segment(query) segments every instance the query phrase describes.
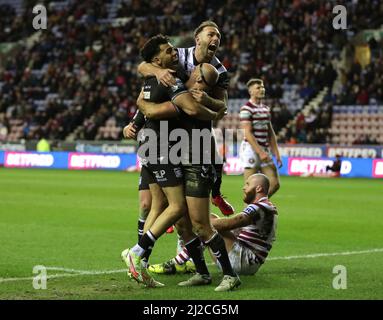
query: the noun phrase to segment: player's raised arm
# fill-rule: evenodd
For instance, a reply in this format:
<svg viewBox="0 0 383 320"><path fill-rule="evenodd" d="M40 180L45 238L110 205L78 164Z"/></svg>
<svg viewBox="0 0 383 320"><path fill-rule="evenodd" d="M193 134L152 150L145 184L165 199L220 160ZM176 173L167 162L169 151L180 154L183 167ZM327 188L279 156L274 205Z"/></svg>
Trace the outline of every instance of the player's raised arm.
<svg viewBox="0 0 383 320"><path fill-rule="evenodd" d="M212 110L217 112L223 109L227 110L227 90L217 86L219 80L219 76L218 71L214 66L208 63L201 63L196 67L192 73L191 78L191 82L193 82L193 87L189 90L193 96L196 101ZM206 92L213 93L210 95Z"/></svg>
<svg viewBox="0 0 383 320"><path fill-rule="evenodd" d="M220 73L218 79L217 84L213 89L213 91L212 96L215 98L213 102L216 106L222 107L222 106L226 109L228 109L228 95L227 90L229 86L229 79L228 74L226 71ZM223 66L218 67L217 65L218 70L219 69L223 68Z"/></svg>
<svg viewBox="0 0 383 320"><path fill-rule="evenodd" d="M175 79L173 75L176 71L166 68L161 68L156 66L151 63L145 62L141 62L136 71L144 77L155 76L160 83L167 87L171 86L175 84Z"/></svg>
<svg viewBox="0 0 383 320"><path fill-rule="evenodd" d="M227 90L220 87L217 87L213 89L213 96L216 98L212 99L212 104L219 108L225 108L227 111L228 105L228 95Z"/></svg>

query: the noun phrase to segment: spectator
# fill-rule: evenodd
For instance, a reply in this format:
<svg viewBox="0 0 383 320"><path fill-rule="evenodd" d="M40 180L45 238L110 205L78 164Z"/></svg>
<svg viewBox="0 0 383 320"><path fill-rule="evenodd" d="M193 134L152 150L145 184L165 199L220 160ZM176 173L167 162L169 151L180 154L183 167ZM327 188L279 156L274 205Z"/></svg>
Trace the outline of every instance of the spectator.
<svg viewBox="0 0 383 320"><path fill-rule="evenodd" d="M41 152L49 152L50 150L50 145L48 141L43 137L38 141L38 142L36 146L36 151Z"/></svg>
<svg viewBox="0 0 383 320"><path fill-rule="evenodd" d="M245 83L254 75L266 79L270 90L270 98L278 100L283 98L285 85L298 84L301 88L300 95L306 101L326 85L331 89L336 76L331 60L347 41L346 33L334 33L332 27L331 3L296 1L290 4L283 1L260 1L251 5L245 1L231 1L183 0L164 3L156 0L124 1L118 7L108 11L116 3L97 0L72 1L63 6L50 1L48 22L49 28L41 34L39 41L29 47L21 43L21 48L1 59L4 70L0 72L0 114L4 113L7 122L12 119L22 119L25 127L18 138L36 139L38 132L46 132L48 139L66 139L73 133L79 137L95 138L99 129L113 113L117 118L116 129L125 119L127 123L135 111L134 101L140 89L140 80L134 68L138 62L138 49L148 37L159 32L177 37L184 37L190 30L190 25L198 25L202 20L213 19L222 29L223 38L218 56L232 74L228 90L229 98L244 98L247 93ZM383 64L380 45L371 41L372 49L381 52L372 56L371 63L364 70L355 61L349 71L344 73L343 90L339 97L329 96L330 101L335 99L342 104L383 104L383 88L382 84ZM0 42L12 42L27 38L34 30L28 27L33 17L32 2L28 1L20 16L10 5L0 5ZM377 0L362 4L355 1L346 1L348 10L348 27L356 32L366 27L377 28L382 24L382 6L377 6ZM278 129L283 128L290 117L282 105L272 113ZM314 141L322 140L321 133L305 126L299 114L296 133L306 128L306 135ZM329 120L322 112L314 123L322 129ZM116 25L113 20L114 11L118 18L126 18L126 24ZM49 95L57 96L51 99Z"/></svg>
<svg viewBox="0 0 383 320"><path fill-rule="evenodd" d="M333 176L337 176L338 177L340 176L342 160L341 161L341 157L338 153L336 156L336 160L333 162L332 166L326 166L326 172L331 171L333 174Z"/></svg>

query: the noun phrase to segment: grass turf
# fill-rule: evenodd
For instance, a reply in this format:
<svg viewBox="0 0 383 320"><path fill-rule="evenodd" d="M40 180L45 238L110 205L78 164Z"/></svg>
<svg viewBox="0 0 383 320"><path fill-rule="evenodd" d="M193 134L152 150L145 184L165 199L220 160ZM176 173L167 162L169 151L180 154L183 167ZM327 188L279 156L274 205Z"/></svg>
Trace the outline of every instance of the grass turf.
<svg viewBox="0 0 383 320"><path fill-rule="evenodd" d="M290 259L279 259L284 257L317 253L332 253L369 250L375 248L383 248L382 181L362 179L330 179L281 177L282 188L272 199L279 209L279 222L276 241L267 262L255 276L243 276L241 289L228 293L215 293L212 286L185 289L176 287L179 281L186 279L188 275L156 276L158 280L167 284L163 289L145 289L128 280L119 256L123 249L134 244L137 238L136 232L138 208L137 173L98 171L71 171L1 168L0 176L0 299L215 299L383 299L383 252ZM32 270L35 265L90 271L113 271L108 274L74 274L67 270L48 270L48 275L57 274L57 278L48 279L46 290L34 290L32 284ZM223 182L222 190L238 211L242 208L242 176L225 176ZM157 242L151 258L152 263L163 262L175 254L176 234L166 234ZM347 290L335 290L332 286L333 279L336 275L331 272L336 265L344 265L347 269ZM218 284L222 276L212 264L213 286ZM3 281L10 278L18 278L13 281ZM218 212L214 206L211 211Z"/></svg>

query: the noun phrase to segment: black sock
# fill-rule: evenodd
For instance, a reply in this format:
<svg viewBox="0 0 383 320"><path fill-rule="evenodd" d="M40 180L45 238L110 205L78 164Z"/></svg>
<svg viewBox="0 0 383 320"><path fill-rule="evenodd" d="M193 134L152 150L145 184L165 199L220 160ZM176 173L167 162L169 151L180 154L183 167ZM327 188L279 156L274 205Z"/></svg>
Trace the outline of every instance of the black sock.
<svg viewBox="0 0 383 320"><path fill-rule="evenodd" d="M157 240L155 236L152 234L150 230L143 235L138 243L139 247L141 247L144 251L141 256L142 258L144 257L148 260L156 240Z"/></svg>
<svg viewBox="0 0 383 320"><path fill-rule="evenodd" d="M143 233L145 222L146 221L139 218L138 221L138 242L139 242L143 234Z"/></svg>
<svg viewBox="0 0 383 320"><path fill-rule="evenodd" d="M212 187L212 196L213 198L217 196L221 195L220 189L221 187L222 182L222 178L223 164L215 164L214 166L216 173L216 179Z"/></svg>
<svg viewBox="0 0 383 320"><path fill-rule="evenodd" d="M236 275L232 268L228 255L223 238L217 233L207 242L205 242L211 249L214 255L220 263L224 275L236 276Z"/></svg>
<svg viewBox="0 0 383 320"><path fill-rule="evenodd" d="M152 252L152 249L149 249L145 251L142 257L142 260L146 266L146 268L149 264L149 258Z"/></svg>
<svg viewBox="0 0 383 320"><path fill-rule="evenodd" d="M209 272L207 268L206 263L204 259L203 250L202 244L198 237L188 242L185 246L187 249L191 258L192 258L194 263L196 267L196 271L200 274L209 274Z"/></svg>

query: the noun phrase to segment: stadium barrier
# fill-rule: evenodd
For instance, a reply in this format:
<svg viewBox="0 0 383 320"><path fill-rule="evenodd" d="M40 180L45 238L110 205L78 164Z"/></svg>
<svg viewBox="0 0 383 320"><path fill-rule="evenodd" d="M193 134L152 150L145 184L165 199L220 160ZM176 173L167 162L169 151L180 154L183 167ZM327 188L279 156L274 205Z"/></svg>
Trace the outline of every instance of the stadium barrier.
<svg viewBox="0 0 383 320"><path fill-rule="evenodd" d="M59 169L82 170L94 169L117 170L136 170L136 153L124 154L113 154L91 153L63 152L0 152L0 165L9 168L44 168Z"/></svg>
<svg viewBox="0 0 383 320"><path fill-rule="evenodd" d="M331 166L336 158L329 158L325 157L321 158L305 157L289 157L283 156L282 159L283 166L279 170L279 174L283 176L298 176L321 175L326 173L326 166ZM383 159L342 158L341 177L348 177L352 178L356 177L371 178L383 178ZM227 174L236 174L238 175L243 173L243 168L240 159L236 157L227 158L227 159L224 169Z"/></svg>
<svg viewBox="0 0 383 320"><path fill-rule="evenodd" d="M134 171L139 170L139 165L136 153L124 154L79 153L75 152L6 152L0 151L0 165L9 168L50 168L54 169L87 170L96 169L113 170ZM294 157L290 157L282 156L283 167L279 169L280 175L297 176L318 175L326 173L326 166L332 165L334 158ZM341 177L383 178L383 159L359 158L342 158ZM243 168L239 157L228 157L224 169L227 175L243 174Z"/></svg>
<svg viewBox="0 0 383 320"><path fill-rule="evenodd" d="M297 145L279 144L279 149L281 156L296 157L312 157L316 158L327 157L335 157L336 154L340 154L342 157L349 158L383 158L383 146L367 145L344 146L332 145L326 145L295 144Z"/></svg>
<svg viewBox="0 0 383 320"><path fill-rule="evenodd" d="M336 154L340 154L342 157L359 158L383 158L383 145L358 145L348 146L336 145L314 144L279 144L279 148L281 156L296 157L335 157ZM135 153L137 149L137 141L129 140L123 142L117 141L77 141L73 142L57 141L50 141L53 151L81 152L88 153L119 154ZM37 139L17 142L0 142L0 151L15 151L19 152L36 150ZM237 156L240 149L240 142L229 145L231 146L226 148L226 152L232 156ZM222 151L222 142L218 142L218 149Z"/></svg>

